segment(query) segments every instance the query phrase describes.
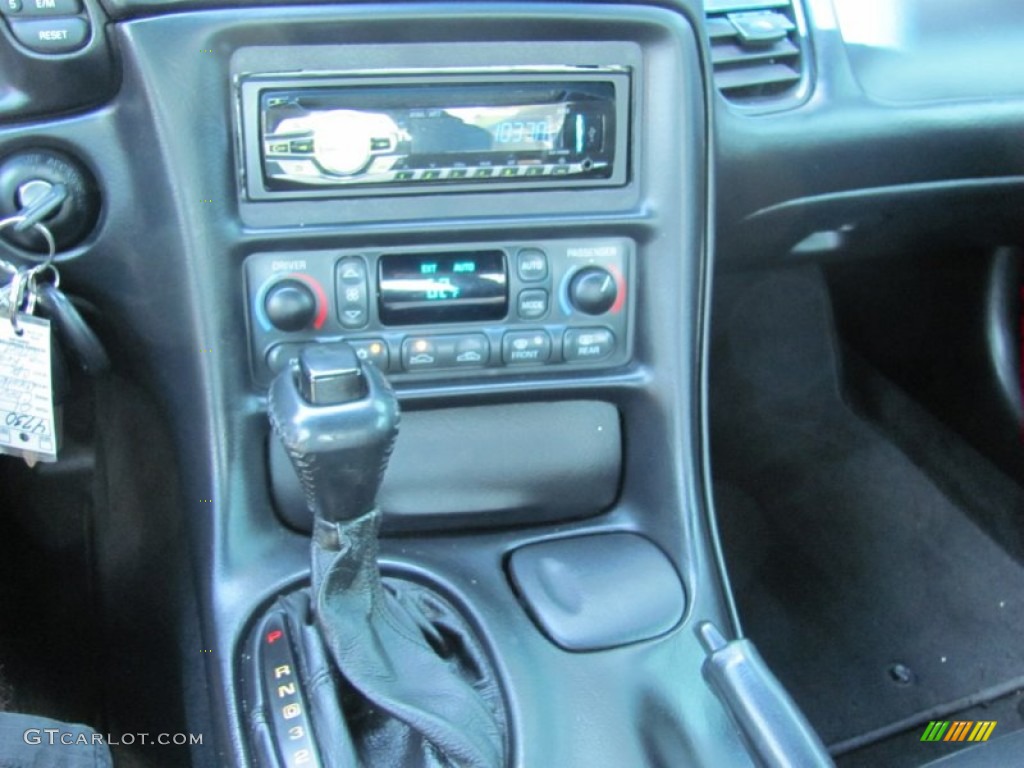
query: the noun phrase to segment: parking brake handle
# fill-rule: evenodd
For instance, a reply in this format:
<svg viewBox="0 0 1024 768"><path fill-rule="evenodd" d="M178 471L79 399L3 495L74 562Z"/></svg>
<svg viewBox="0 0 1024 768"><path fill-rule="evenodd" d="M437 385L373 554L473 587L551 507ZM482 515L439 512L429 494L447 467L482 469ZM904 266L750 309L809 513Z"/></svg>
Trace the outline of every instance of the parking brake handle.
<svg viewBox="0 0 1024 768"><path fill-rule="evenodd" d="M795 703L767 666L752 643L745 638L728 642L713 624L704 621L696 630L707 656L702 668L704 678L730 714L757 765L767 768L834 768L834 763L817 735Z"/></svg>

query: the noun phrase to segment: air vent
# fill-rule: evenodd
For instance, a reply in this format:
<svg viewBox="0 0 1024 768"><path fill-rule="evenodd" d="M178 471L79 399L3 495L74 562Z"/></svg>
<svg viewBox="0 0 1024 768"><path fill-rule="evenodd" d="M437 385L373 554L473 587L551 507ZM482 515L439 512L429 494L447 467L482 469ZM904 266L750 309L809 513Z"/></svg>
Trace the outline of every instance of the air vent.
<svg viewBox="0 0 1024 768"><path fill-rule="evenodd" d="M716 85L726 98L735 103L752 106L768 105L795 93L803 77L803 46L796 10L790 0L705 0L705 9Z"/></svg>

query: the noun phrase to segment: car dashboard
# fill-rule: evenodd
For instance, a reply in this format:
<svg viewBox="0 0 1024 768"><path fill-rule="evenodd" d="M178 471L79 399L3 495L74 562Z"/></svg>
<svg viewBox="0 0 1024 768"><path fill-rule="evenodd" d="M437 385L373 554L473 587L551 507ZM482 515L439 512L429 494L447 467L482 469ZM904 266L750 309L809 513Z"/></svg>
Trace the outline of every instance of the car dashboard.
<svg viewBox="0 0 1024 768"><path fill-rule="evenodd" d="M381 573L441 595L477 639L501 691L503 765L828 765L832 759L805 718L820 725L801 696L794 702L744 637L744 552L720 534L716 510L745 428L714 395L734 389L716 374L714 330L738 323L755 335L772 321L753 303L745 326L741 286L753 274L834 266L839 324L887 335L855 312L883 293L889 262L978 252L989 322L950 343L977 355L979 375L928 389L927 402L1006 474L1019 473L1021 240L1024 86L1016 60L1024 18L1011 0L945 4L851 0L688 0L658 3L568 2L236 3L189 0L10 0L0 29L0 214L23 216L31 183L67 187L71 196L43 222L54 233L61 284L109 352L110 372L95 377L70 360L59 461L31 469L4 457L13 520L8 539L34 538L61 565L32 605L82 592L91 608L68 607L68 619L89 628L61 666L41 674L38 700L14 698L14 704L112 732L178 730L204 734L190 750L130 743L114 753L150 765L340 765L310 690L282 699L273 672L299 662L270 646L289 631L280 620L309 589L316 509L267 413L274 386L314 364L309 352L345 348L386 378L402 416L379 494ZM41 259L42 242L22 233L5 241L14 263ZM49 663L13 642L16 686ZM752 403L773 386L774 372L741 396ZM317 736L290 744L286 733L299 722ZM26 608L26 636L51 626ZM878 354L893 362L907 351L895 341ZM370 748L357 745L358 764L375 764ZM82 540L55 543L71 524Z"/></svg>

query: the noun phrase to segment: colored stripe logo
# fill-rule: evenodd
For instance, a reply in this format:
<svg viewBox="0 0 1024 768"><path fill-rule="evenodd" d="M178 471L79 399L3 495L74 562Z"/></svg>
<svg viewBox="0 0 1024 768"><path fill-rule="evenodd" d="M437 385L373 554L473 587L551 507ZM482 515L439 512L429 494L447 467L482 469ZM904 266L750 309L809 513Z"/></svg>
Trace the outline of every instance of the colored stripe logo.
<svg viewBox="0 0 1024 768"><path fill-rule="evenodd" d="M931 721L926 728L920 740L931 742L943 741L950 742L987 742L997 725L997 721Z"/></svg>

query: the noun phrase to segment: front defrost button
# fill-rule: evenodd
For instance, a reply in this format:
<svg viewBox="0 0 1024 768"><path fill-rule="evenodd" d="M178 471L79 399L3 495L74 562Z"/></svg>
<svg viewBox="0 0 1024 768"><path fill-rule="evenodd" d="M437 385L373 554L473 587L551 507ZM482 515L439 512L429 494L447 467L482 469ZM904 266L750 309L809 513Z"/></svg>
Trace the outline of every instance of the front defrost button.
<svg viewBox="0 0 1024 768"><path fill-rule="evenodd" d="M504 362L509 365L546 363L550 359L552 343L550 337L546 331L538 330L536 331L508 332L503 338L502 351Z"/></svg>

